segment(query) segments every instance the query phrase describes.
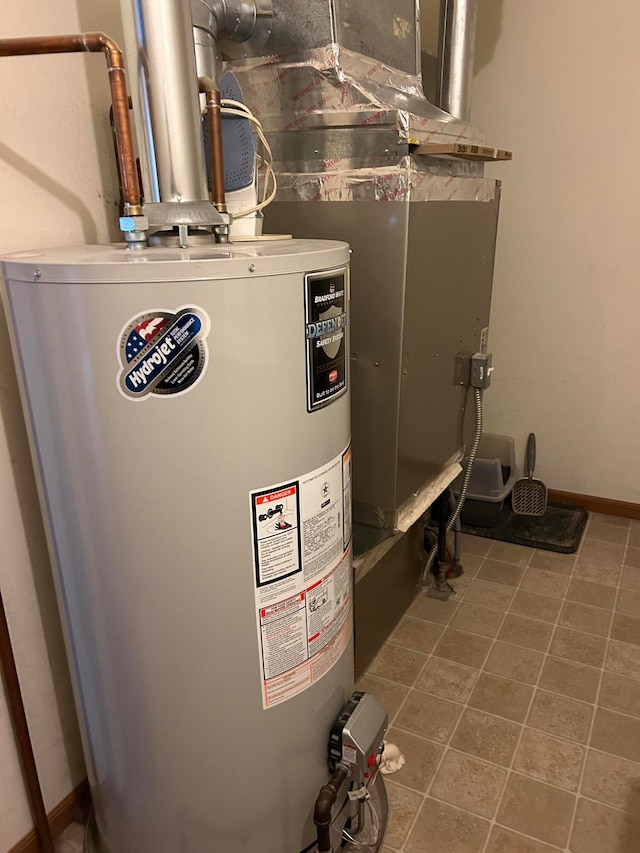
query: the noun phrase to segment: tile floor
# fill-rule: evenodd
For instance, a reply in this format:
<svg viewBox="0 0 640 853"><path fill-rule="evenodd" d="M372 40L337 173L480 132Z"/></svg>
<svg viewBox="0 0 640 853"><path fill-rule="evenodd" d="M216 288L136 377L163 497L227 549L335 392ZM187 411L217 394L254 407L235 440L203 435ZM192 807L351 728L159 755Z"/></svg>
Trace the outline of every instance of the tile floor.
<svg viewBox="0 0 640 853"><path fill-rule="evenodd" d="M465 536L462 550L466 576L454 582L458 593L445 603L419 595L358 685L377 695L390 711L389 739L399 744L407 757L406 767L386 780L391 807L384 852L416 853L638 853L640 849L640 522L593 514L577 555L563 555Z"/></svg>

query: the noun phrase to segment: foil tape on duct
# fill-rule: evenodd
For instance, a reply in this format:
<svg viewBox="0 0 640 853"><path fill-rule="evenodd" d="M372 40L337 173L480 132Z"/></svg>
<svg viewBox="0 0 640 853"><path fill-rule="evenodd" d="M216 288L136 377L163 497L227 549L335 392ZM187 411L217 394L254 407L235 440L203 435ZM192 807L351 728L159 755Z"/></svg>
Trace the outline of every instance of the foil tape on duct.
<svg viewBox="0 0 640 853"><path fill-rule="evenodd" d="M491 202L496 198L497 181L479 176L461 177L433 173L419 169L411 157L406 157L396 166L310 173L279 172L277 201L409 201L413 202L436 201L460 201Z"/></svg>
<svg viewBox="0 0 640 853"><path fill-rule="evenodd" d="M263 57L229 62L226 67L237 76L247 103L262 123L265 131L273 133L314 128L361 127L393 127L401 141L418 143L430 141L461 141L482 145L487 142L479 130L449 115L431 104L424 96L420 78L397 70L371 58L333 44L294 56Z"/></svg>

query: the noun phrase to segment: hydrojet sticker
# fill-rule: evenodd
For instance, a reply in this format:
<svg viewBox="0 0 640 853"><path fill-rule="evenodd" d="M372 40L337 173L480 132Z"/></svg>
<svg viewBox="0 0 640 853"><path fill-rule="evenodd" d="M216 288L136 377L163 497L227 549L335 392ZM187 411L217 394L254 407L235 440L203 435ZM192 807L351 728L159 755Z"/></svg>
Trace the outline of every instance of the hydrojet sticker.
<svg viewBox="0 0 640 853"><path fill-rule="evenodd" d="M122 394L130 399L141 400L151 396L177 395L191 389L203 375L208 357L206 340L210 327L209 317L201 307L185 306L175 312L156 310L137 315L128 322L120 336L118 353L122 369L118 376L118 387Z"/></svg>

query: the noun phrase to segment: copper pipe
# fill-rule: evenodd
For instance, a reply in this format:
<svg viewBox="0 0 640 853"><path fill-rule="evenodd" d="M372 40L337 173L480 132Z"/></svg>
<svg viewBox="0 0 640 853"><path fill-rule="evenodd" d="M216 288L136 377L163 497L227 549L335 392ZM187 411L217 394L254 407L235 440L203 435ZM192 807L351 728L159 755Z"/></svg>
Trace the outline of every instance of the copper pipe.
<svg viewBox="0 0 640 853"><path fill-rule="evenodd" d="M93 33L6 39L0 39L0 56L11 56L79 52L103 52L106 57L110 83L111 97L114 116L118 163L121 176L125 206L125 214L130 215L142 215L141 198L137 175L132 134L130 125L123 56L122 52L116 43L104 33Z"/></svg>
<svg viewBox="0 0 640 853"><path fill-rule="evenodd" d="M20 761L27 790L29 803L35 826L35 830L40 853L54 853L54 845L40 786L15 662L1 592L0 593L0 667Z"/></svg>
<svg viewBox="0 0 640 853"><path fill-rule="evenodd" d="M199 77L200 90L205 93L207 102L207 120L210 148L210 163L212 202L218 211L223 213L227 211L224 186L224 169L221 116L221 103L220 92L214 81L207 77Z"/></svg>

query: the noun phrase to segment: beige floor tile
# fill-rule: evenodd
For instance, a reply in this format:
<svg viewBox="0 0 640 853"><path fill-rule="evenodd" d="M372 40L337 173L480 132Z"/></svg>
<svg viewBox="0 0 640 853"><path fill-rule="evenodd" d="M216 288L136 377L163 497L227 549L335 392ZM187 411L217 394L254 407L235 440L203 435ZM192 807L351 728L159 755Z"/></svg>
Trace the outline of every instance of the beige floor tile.
<svg viewBox="0 0 640 853"><path fill-rule="evenodd" d="M619 584L625 589L640 590L640 569L633 567L625 566L622 570L622 576Z"/></svg>
<svg viewBox="0 0 640 853"><path fill-rule="evenodd" d="M580 551L580 557L584 557L608 563L621 564L623 561L625 546L591 539L584 539Z"/></svg>
<svg viewBox="0 0 640 853"><path fill-rule="evenodd" d="M514 769L525 775L560 787L570 791L577 791L579 785L585 753L585 748L575 743L571 743L549 735L543 732L525 728L514 762Z"/></svg>
<svg viewBox="0 0 640 853"><path fill-rule="evenodd" d="M517 587L524 573L524 568L488 558L483 563L477 574L478 578L494 583L501 584L507 586Z"/></svg>
<svg viewBox="0 0 640 853"><path fill-rule="evenodd" d="M459 702L465 703L470 694L479 671L448 660L437 658L431 658L428 662L415 684L416 689Z"/></svg>
<svg viewBox="0 0 640 853"><path fill-rule="evenodd" d="M563 554L542 550L536 550L529 564L532 567L567 575L572 573L576 560L576 554Z"/></svg>
<svg viewBox="0 0 640 853"><path fill-rule="evenodd" d="M513 773L509 779L497 817L498 823L563 849L567 841L574 810L575 795L538 781L532 780Z"/></svg>
<svg viewBox="0 0 640 853"><path fill-rule="evenodd" d="M590 746L604 752L634 761L640 762L640 720L623 715L607 709L597 708L590 742Z"/></svg>
<svg viewBox="0 0 640 853"><path fill-rule="evenodd" d="M604 637L608 636L612 615L612 611L572 601L565 601L558 622L562 626L571 628L579 631Z"/></svg>
<svg viewBox="0 0 640 853"><path fill-rule="evenodd" d="M640 591L636 590L620 589L617 601L615 607L617 611L636 617L640 617Z"/></svg>
<svg viewBox="0 0 640 853"><path fill-rule="evenodd" d="M472 577L476 575L484 561L484 557L467 554L461 560L464 571L464 575L467 576Z"/></svg>
<svg viewBox="0 0 640 853"><path fill-rule="evenodd" d="M479 537L463 533L461 537L461 550L463 560L468 554L471 555L484 557L489 553L494 541L483 537Z"/></svg>
<svg viewBox="0 0 640 853"><path fill-rule="evenodd" d="M616 599L616 588L607 585L574 578L571 582L566 595L567 599L594 606L610 609L614 607Z"/></svg>
<svg viewBox="0 0 640 853"><path fill-rule="evenodd" d="M552 692L558 693L588 702L595 702L598 692L598 687L600 676L600 670L572 661L556 658L549 656L545 661L539 683L540 687Z"/></svg>
<svg viewBox="0 0 640 853"><path fill-rule="evenodd" d="M501 541L496 541L488 554L491 559L508 563L519 566L526 566L533 555L533 549L531 548Z"/></svg>
<svg viewBox="0 0 640 853"><path fill-rule="evenodd" d="M593 521L588 524L585 533L585 538L598 540L621 545L627 545L628 528L624 527L607 524L603 524Z"/></svg>
<svg viewBox="0 0 640 853"><path fill-rule="evenodd" d="M427 659L425 654L386 643L377 654L368 669L368 674L376 676L408 686L413 684Z"/></svg>
<svg viewBox="0 0 640 853"><path fill-rule="evenodd" d="M459 607L450 624L452 628L488 637L495 637L502 623L504 617L502 612L463 602Z"/></svg>
<svg viewBox="0 0 640 853"><path fill-rule="evenodd" d="M637 647L611 640L608 645L605 663L605 669L615 673L625 675L636 679L640 679L640 655Z"/></svg>
<svg viewBox="0 0 640 853"><path fill-rule="evenodd" d="M590 514L590 522L614 525L629 528L632 523L632 519L607 514L594 512Z"/></svg>
<svg viewBox="0 0 640 853"><path fill-rule="evenodd" d="M551 623L555 623L562 605L562 600L519 589L510 607L510 612L518 615L537 620Z"/></svg>
<svg viewBox="0 0 640 853"><path fill-rule="evenodd" d="M568 628L557 627L549 651L553 655L593 666L600 667L604 659L607 639L576 631Z"/></svg>
<svg viewBox="0 0 640 853"><path fill-rule="evenodd" d="M446 601L442 601L435 599L426 597L425 592L420 592L407 612L407 615L439 624L443 625L447 624L457 608L458 604L455 596Z"/></svg>
<svg viewBox="0 0 640 853"><path fill-rule="evenodd" d="M640 548L630 547L626 550L623 562L625 566L631 567L640 568Z"/></svg>
<svg viewBox="0 0 640 853"><path fill-rule="evenodd" d="M471 708L466 708L451 742L452 747L462 752L484 759L493 763L508 767L515 751L521 729L520 725L502 719Z"/></svg>
<svg viewBox="0 0 640 853"><path fill-rule="evenodd" d="M471 576L465 574L459 578L451 579L450 584L455 589L456 600L460 602L475 579Z"/></svg>
<svg viewBox="0 0 640 853"><path fill-rule="evenodd" d="M597 559L593 559L582 555L577 558L574 571L574 576L586 580L600 583L608 585L617 586L621 571L621 565Z"/></svg>
<svg viewBox="0 0 640 853"><path fill-rule="evenodd" d="M406 759L406 764L394 777L398 783L418 791L426 792L434 775L443 752L442 746L391 726L386 735L386 740L399 746Z"/></svg>
<svg viewBox="0 0 640 853"><path fill-rule="evenodd" d="M535 684L544 659L544 655L540 652L496 641L485 664L484 668L487 672L531 684Z"/></svg>
<svg viewBox="0 0 640 853"><path fill-rule="evenodd" d="M434 656L441 657L469 666L479 668L483 663L492 642L487 638L464 633L448 628L434 650Z"/></svg>
<svg viewBox="0 0 640 853"><path fill-rule="evenodd" d="M640 619L621 613L616 612L613 618L613 622L611 630L611 638L618 641L638 646L640 646Z"/></svg>
<svg viewBox="0 0 640 853"><path fill-rule="evenodd" d="M640 528L631 528L629 539L627 543L628 547L636 548L640 548Z"/></svg>
<svg viewBox="0 0 640 853"><path fill-rule="evenodd" d="M522 581L521 585L521 589L526 590L543 595L562 598L565 593L570 581L569 577L561 574L540 569L532 568L528 568Z"/></svg>
<svg viewBox="0 0 640 853"><path fill-rule="evenodd" d="M599 706L625 713L633 716L640 717L640 683L636 680L604 671L598 701Z"/></svg>
<svg viewBox="0 0 640 853"><path fill-rule="evenodd" d="M434 647L443 630L443 626L405 615L389 638L389 642L421 652L430 653Z"/></svg>
<svg viewBox="0 0 640 853"><path fill-rule="evenodd" d="M523 836L499 826L495 825L493 828L486 851L486 853L556 853L559 849Z"/></svg>
<svg viewBox="0 0 640 853"><path fill-rule="evenodd" d="M423 800L422 795L414 791L410 791L387 780L385 782L389 804L389 817L385 837L385 841L393 847L401 848L407 837L410 828Z"/></svg>
<svg viewBox="0 0 640 853"><path fill-rule="evenodd" d="M357 689L370 693L375 696L386 709L389 717L389 721L392 721L407 695L409 691L407 687L394 683L382 680L370 675L367 672L359 681L357 685Z"/></svg>
<svg viewBox="0 0 640 853"><path fill-rule="evenodd" d="M636 853L640 848L640 821L637 817L581 798L578 805L574 827L569 847L570 853Z"/></svg>
<svg viewBox="0 0 640 853"><path fill-rule="evenodd" d="M394 721L394 726L437 742L447 743L453 732L462 711L462 706L417 690L412 690Z"/></svg>
<svg viewBox="0 0 640 853"><path fill-rule="evenodd" d="M542 690L537 690L527 721L527 725L554 735L582 743L587 742L594 709L593 706L568 697L550 693Z"/></svg>
<svg viewBox="0 0 640 853"><path fill-rule="evenodd" d="M449 750L446 755L437 773L430 791L431 796L458 807L463 808L481 817L492 818L497 808L507 774L506 771L472 756Z"/></svg>
<svg viewBox="0 0 640 853"><path fill-rule="evenodd" d="M640 765L620 758L590 750L587 758L581 792L585 796L616 808L640 815Z"/></svg>
<svg viewBox="0 0 640 853"><path fill-rule="evenodd" d="M478 605L503 611L507 609L514 595L514 589L509 587L475 578L465 594L464 599L465 603Z"/></svg>
<svg viewBox="0 0 640 853"><path fill-rule="evenodd" d="M546 652L553 629L552 625L508 614L498 635L499 640L524 647Z"/></svg>
<svg viewBox="0 0 640 853"><path fill-rule="evenodd" d="M415 825L404 848L407 853L457 853L482 853L491 825L488 821L434 800L427 798L421 810Z"/></svg>
<svg viewBox="0 0 640 853"><path fill-rule="evenodd" d="M487 674L482 672L468 702L470 706L518 722L523 722L527 713L533 691L532 687L521 683Z"/></svg>

